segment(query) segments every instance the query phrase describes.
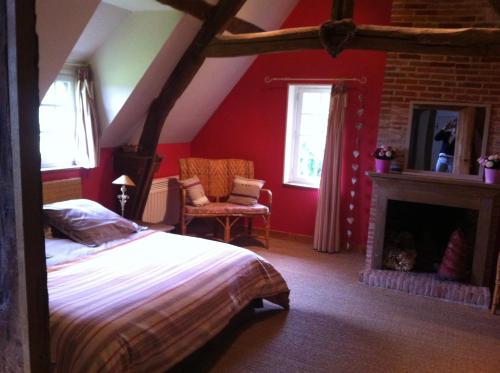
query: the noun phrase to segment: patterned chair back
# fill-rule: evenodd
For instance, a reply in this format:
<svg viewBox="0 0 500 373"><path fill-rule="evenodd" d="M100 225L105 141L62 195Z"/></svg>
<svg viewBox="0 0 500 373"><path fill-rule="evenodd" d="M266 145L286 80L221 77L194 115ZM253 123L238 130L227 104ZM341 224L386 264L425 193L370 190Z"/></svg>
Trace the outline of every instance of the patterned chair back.
<svg viewBox="0 0 500 373"><path fill-rule="evenodd" d="M235 176L240 176L248 178L254 178L254 165L252 161L236 159L218 159L196 158L185 158L179 160L180 168L180 176L181 180L195 176L199 178L207 195L218 199L227 197L231 193L233 180Z"/></svg>

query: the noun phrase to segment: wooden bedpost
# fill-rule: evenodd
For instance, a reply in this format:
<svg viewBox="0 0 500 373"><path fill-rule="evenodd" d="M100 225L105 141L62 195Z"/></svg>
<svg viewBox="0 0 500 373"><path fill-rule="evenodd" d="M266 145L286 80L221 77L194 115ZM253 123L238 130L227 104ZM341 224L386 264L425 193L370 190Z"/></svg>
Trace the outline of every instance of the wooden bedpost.
<svg viewBox="0 0 500 373"><path fill-rule="evenodd" d="M35 27L35 0L0 0L0 187L0 360L0 370L4 372L49 372L49 341L47 279L42 222L42 205L38 113L39 100L38 87L38 54Z"/></svg>

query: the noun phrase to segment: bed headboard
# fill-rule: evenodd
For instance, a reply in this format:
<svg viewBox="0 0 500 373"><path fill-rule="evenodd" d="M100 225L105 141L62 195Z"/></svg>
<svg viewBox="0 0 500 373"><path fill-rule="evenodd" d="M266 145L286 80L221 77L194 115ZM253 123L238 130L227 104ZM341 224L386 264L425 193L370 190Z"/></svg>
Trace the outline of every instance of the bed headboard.
<svg viewBox="0 0 500 373"><path fill-rule="evenodd" d="M62 180L43 182L43 204L50 203L71 199L82 198L82 193L81 178L71 178Z"/></svg>

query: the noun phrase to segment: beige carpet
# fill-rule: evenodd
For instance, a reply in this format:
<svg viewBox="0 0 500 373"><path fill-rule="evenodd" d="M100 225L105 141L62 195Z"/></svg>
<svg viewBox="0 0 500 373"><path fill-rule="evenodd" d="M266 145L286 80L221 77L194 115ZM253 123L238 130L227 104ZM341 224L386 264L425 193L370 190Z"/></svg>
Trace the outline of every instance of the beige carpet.
<svg viewBox="0 0 500 373"><path fill-rule="evenodd" d="M434 299L407 295L396 291L369 287L358 282L358 273L363 265L363 256L353 253L329 255L315 252L307 244L273 239L270 250L253 247L255 251L270 260L286 279L291 289L291 308L287 313L269 304L237 328L230 328L185 362L177 367L176 371L197 372L484 372L500 372L500 316L494 316L484 310Z"/></svg>

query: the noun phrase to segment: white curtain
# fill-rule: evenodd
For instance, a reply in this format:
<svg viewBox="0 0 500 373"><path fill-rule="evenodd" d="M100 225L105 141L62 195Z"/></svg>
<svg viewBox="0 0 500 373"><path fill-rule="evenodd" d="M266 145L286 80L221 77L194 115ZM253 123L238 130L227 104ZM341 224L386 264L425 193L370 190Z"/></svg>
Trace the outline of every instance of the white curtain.
<svg viewBox="0 0 500 373"><path fill-rule="evenodd" d="M87 67L82 67L77 70L76 99L76 127L75 132L77 148L77 165L86 168L94 168L98 166L99 160L99 127L95 102L95 97L93 85L91 77L91 70Z"/></svg>
<svg viewBox="0 0 500 373"><path fill-rule="evenodd" d="M332 253L340 251L340 240L341 236L340 227L340 204L341 198L340 194L341 184L342 160L342 146L345 117L345 111L347 104L347 94L342 86L332 86L327 135L320 185L315 227L313 248L321 252L327 252Z"/></svg>

